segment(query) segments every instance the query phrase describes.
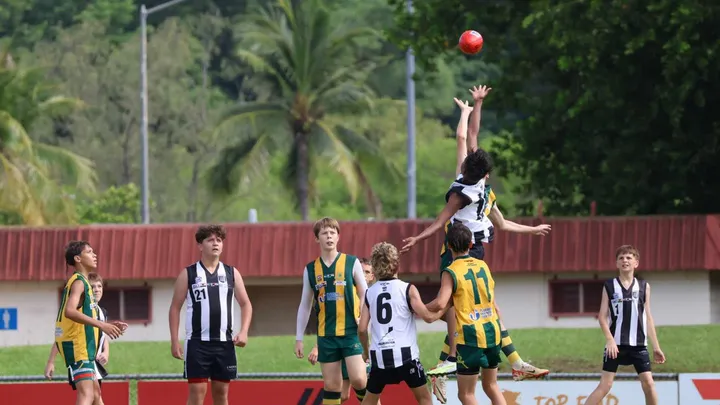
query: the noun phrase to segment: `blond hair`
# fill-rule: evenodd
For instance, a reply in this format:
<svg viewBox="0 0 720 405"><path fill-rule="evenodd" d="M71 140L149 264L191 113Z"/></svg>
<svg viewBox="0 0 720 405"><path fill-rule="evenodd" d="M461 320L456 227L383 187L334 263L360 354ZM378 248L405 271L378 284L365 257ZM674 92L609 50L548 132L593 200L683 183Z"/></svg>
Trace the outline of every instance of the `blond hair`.
<svg viewBox="0 0 720 405"><path fill-rule="evenodd" d="M616 251L616 260L621 255L626 254L630 254L634 256L636 260L639 260L640 256L638 249L631 245L621 245Z"/></svg>
<svg viewBox="0 0 720 405"><path fill-rule="evenodd" d="M329 217L325 217L317 221L316 221L313 227L313 231L316 238L318 237L322 229L327 228L335 229L339 235L340 231L340 227L338 221Z"/></svg>
<svg viewBox="0 0 720 405"><path fill-rule="evenodd" d="M386 242L382 242L374 245L372 249L371 264L376 279L380 280L394 277L398 273L399 259L399 255L395 246Z"/></svg>

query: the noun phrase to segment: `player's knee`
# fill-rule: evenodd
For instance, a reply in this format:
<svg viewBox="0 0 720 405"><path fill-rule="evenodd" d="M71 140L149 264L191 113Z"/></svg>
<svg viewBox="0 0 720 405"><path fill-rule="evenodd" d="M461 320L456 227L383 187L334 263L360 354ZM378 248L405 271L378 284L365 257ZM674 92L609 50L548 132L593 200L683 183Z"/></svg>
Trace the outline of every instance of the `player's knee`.
<svg viewBox="0 0 720 405"><path fill-rule="evenodd" d="M360 390L364 391L366 387L367 383L367 378L365 374L360 374L362 375L351 377L350 380L350 384L351 386L355 391Z"/></svg>
<svg viewBox="0 0 720 405"><path fill-rule="evenodd" d="M648 378L642 378L640 379L641 385L642 388L645 393L648 393L654 391L655 387L655 385L654 381L651 376L646 377Z"/></svg>

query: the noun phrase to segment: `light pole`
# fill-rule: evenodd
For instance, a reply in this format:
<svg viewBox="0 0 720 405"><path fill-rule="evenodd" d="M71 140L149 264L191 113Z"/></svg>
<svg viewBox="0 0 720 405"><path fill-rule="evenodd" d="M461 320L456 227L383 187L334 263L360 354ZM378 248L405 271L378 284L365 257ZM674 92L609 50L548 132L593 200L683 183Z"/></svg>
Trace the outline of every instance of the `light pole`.
<svg viewBox="0 0 720 405"><path fill-rule="evenodd" d="M148 9L143 4L140 8L141 48L140 62L141 86L141 134L142 167L141 171L141 215L143 224L150 224L149 199L149 165L148 130L148 106L147 73L147 16L153 13L180 3L187 0L173 0Z"/></svg>
<svg viewBox="0 0 720 405"><path fill-rule="evenodd" d="M415 113L415 83L413 79L415 71L415 59L411 46L406 51L406 84L407 110L407 193L408 200L407 207L407 214L409 219L416 219L416 161L415 134L416 130ZM407 0L407 7L408 13L412 14L413 10L412 0Z"/></svg>

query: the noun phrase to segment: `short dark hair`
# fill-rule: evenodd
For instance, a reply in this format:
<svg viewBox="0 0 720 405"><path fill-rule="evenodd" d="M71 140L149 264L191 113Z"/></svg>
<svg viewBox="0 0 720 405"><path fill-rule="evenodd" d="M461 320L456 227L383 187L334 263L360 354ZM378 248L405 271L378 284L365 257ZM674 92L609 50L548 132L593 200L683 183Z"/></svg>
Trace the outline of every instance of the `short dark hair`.
<svg viewBox="0 0 720 405"><path fill-rule="evenodd" d="M463 178L472 182L477 182L493 171L493 161L489 153L482 149L478 148L477 150L467 155L463 162L462 167Z"/></svg>
<svg viewBox="0 0 720 405"><path fill-rule="evenodd" d="M224 241L226 238L226 232L225 228L221 225L213 224L208 225L200 226L196 232L195 237L197 243L199 244L209 237L214 235Z"/></svg>
<svg viewBox="0 0 720 405"><path fill-rule="evenodd" d="M360 257L359 260L362 265L371 265L371 260L365 257Z"/></svg>
<svg viewBox="0 0 720 405"><path fill-rule="evenodd" d="M469 228L464 225L460 223L453 224L448 231L447 236L448 245L451 250L456 253L467 252L470 248L472 243L472 239L473 235Z"/></svg>
<svg viewBox="0 0 720 405"><path fill-rule="evenodd" d="M82 240L78 241L70 241L67 245L65 249L65 261L68 266L75 266L75 256L80 256L86 246L89 246L89 242Z"/></svg>

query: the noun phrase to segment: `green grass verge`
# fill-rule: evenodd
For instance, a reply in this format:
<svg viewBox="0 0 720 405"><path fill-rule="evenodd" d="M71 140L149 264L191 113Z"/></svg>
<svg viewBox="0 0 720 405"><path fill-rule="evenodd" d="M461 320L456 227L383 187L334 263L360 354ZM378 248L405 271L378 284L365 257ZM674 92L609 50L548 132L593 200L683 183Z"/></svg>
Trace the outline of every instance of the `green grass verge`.
<svg viewBox="0 0 720 405"><path fill-rule="evenodd" d="M540 367L547 368L555 372L599 372L601 363L604 340L598 328L585 329L522 329L511 331L515 346L522 358ZM668 358L666 364L653 366L655 372L720 372L720 359L714 359L718 352L714 348L720 340L720 325L703 326L659 327L658 333L662 348ZM247 348L237 350L239 372L319 372L319 366L312 366L305 360L298 360L293 356L294 337L290 336L275 337L251 337ZM112 374L181 373L183 364L171 356L169 342L123 342L119 340L112 343L110 362L107 369ZM0 375L41 375L49 353L50 345L0 348ZM443 333L422 333L419 338L422 361L428 369L435 365L444 337ZM64 366L58 357L56 368L59 379L64 377ZM314 339L308 336L305 341L306 355L312 347ZM506 361L501 367L501 372L509 372L509 366ZM633 371L629 368L621 371Z"/></svg>

